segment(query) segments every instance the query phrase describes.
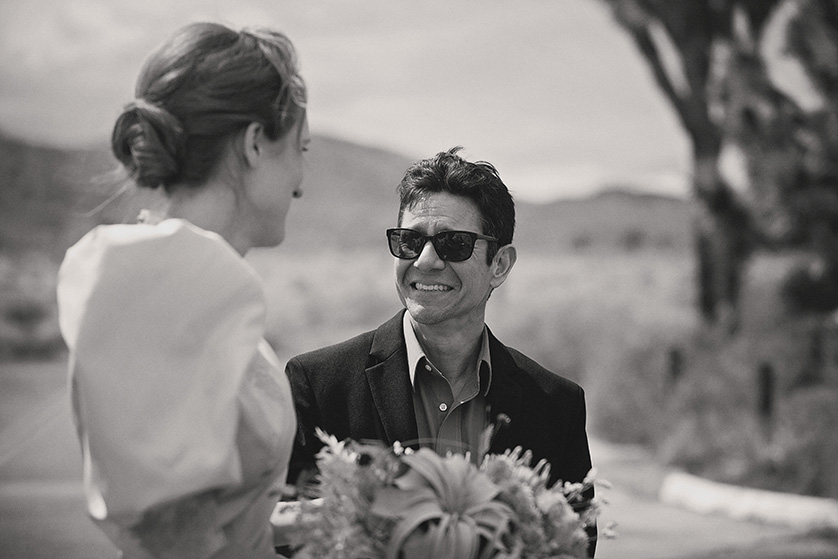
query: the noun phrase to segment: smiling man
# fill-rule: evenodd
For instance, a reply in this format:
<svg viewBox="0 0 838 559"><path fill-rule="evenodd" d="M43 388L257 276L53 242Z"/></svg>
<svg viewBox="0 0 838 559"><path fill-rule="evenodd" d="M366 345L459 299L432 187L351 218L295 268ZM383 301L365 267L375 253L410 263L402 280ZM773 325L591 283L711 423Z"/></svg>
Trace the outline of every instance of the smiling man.
<svg viewBox="0 0 838 559"><path fill-rule="evenodd" d="M379 328L344 342L295 357L287 364L298 416L298 433L290 468L289 482L315 467L315 455L322 445L313 432L316 426L337 437L430 447L440 453L469 453L474 463L480 463L487 452L496 453L518 446L533 452L533 463L543 459L551 463L551 481L581 482L591 468L586 428L584 392L577 384L549 371L516 350L502 345L485 324L485 309L492 292L503 284L517 260L516 248L511 244L515 225L514 201L492 164L465 161L455 148L410 166L399 185L400 204L397 227L386 231L389 249L394 258L395 285L404 308ZM483 435L493 426L489 439Z"/></svg>

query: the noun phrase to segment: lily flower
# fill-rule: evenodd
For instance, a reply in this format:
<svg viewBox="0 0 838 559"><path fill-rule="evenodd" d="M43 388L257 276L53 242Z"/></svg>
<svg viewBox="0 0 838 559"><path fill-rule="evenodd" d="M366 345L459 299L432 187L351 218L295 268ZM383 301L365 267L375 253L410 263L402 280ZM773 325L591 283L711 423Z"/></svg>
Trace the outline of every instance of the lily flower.
<svg viewBox="0 0 838 559"><path fill-rule="evenodd" d="M371 511L379 516L398 519L387 547L386 559L395 559L401 556L406 559L429 558L444 556L463 558L492 557L506 554L508 550L503 540L509 529L509 520L514 514L506 504L493 500L500 490L484 473L479 471L465 456L452 454L443 458L429 449L423 448L413 454L404 456L402 460L410 469L395 481L396 487L381 488L376 494Z"/></svg>

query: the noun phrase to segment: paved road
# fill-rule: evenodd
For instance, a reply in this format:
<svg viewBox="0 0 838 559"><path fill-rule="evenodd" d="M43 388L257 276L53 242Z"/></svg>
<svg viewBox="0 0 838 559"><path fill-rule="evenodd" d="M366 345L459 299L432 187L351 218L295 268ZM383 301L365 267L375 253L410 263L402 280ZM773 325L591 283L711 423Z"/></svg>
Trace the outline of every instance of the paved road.
<svg viewBox="0 0 838 559"><path fill-rule="evenodd" d="M61 362L16 364L0 363L0 559L115 559L116 551L85 516L83 498L79 482L80 456L75 439L65 387L64 366ZM601 477L612 482L614 487L604 493L608 499L602 518L617 523L618 539L599 542L597 558L604 559L838 559L838 540L798 534L788 529L701 515L663 505L654 497L664 472L643 450L592 441L592 455Z"/></svg>
<svg viewBox="0 0 838 559"><path fill-rule="evenodd" d="M598 547L597 558L603 559L838 559L838 538L834 535L803 534L790 528L730 520L724 517L704 515L662 504L655 498L666 471L644 451L635 447L622 447L595 440L591 442L592 458L602 477L613 484L612 489L602 492L611 502L601 514L605 521L612 520L617 523L618 539L601 541Z"/></svg>
<svg viewBox="0 0 838 559"><path fill-rule="evenodd" d="M70 413L69 400L66 394L64 364L58 363L29 363L11 366L0 362L0 463L0 559L38 559L55 558L78 559L116 559L117 551L86 517L80 482L81 460Z"/></svg>

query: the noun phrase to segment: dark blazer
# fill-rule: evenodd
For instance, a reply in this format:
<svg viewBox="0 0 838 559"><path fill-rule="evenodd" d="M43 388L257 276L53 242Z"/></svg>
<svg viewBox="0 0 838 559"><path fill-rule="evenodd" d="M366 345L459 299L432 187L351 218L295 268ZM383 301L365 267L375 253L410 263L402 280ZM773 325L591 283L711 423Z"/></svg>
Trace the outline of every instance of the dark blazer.
<svg viewBox="0 0 838 559"><path fill-rule="evenodd" d="M289 481L293 482L302 470L313 468L317 451L323 446L313 433L316 425L339 439L377 440L391 446L397 440L407 446L418 438L402 325L403 310L377 329L360 335L344 342L295 357L285 367L293 392L298 418L298 432L289 468ZM487 398L491 419L503 413L510 421L496 430L489 452L497 453L518 445L533 452L533 463L545 458L551 465L551 481L581 482L592 466L585 427L586 415L584 392L580 386L545 369L521 353L500 343L490 332L489 339L492 368L492 380Z"/></svg>
<svg viewBox="0 0 838 559"><path fill-rule="evenodd" d="M343 342L294 357L287 364L286 371L292 387L298 419L298 431L289 467L288 482L294 484L301 472L315 470L315 455L323 445L313 432L317 426L341 440L348 438L358 441L378 440L389 446L398 441L408 446L418 438L403 330L403 310L378 328ZM489 332L492 379L487 399L491 419L505 414L509 421L497 429L490 448L492 454L519 446L533 453L532 465L543 458L551 464L551 484L560 481L581 482L590 470L591 461L586 431L586 412L583 389L575 383L549 371L516 350L503 345ZM590 540L587 555L594 557L597 533L595 525L587 529ZM594 497L592 489L585 493L588 498Z"/></svg>

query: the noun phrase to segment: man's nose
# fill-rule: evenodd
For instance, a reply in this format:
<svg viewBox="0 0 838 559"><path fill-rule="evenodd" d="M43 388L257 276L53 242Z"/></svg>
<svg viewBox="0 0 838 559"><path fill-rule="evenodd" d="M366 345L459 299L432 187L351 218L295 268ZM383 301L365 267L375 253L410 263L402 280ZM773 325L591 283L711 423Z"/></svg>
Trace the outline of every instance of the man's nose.
<svg viewBox="0 0 838 559"><path fill-rule="evenodd" d="M445 267L445 262L438 255L433 245L432 241L428 240L423 247L414 264L418 268L422 270L441 269Z"/></svg>

